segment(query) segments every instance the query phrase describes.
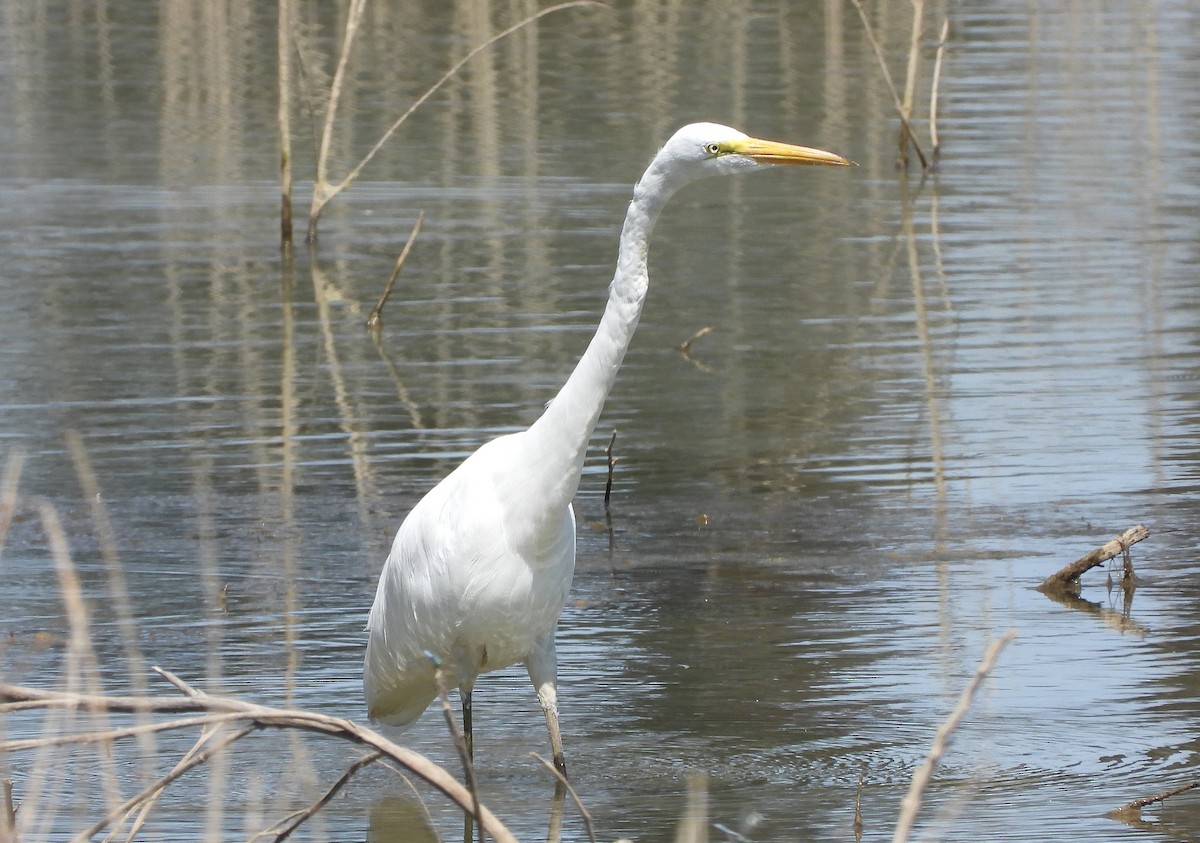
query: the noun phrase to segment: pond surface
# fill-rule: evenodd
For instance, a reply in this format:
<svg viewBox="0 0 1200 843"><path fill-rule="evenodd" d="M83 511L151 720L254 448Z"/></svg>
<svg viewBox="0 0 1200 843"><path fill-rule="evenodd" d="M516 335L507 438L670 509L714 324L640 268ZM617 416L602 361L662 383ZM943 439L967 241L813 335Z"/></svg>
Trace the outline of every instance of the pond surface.
<svg viewBox="0 0 1200 843"><path fill-rule="evenodd" d="M594 438L576 507L580 528L578 574L559 628L560 708L572 780L603 838L670 839L691 772L707 773L711 820L755 840L850 840L859 797L865 840L889 840L907 784L992 640L1016 629L941 762L918 822L927 840L1162 841L1200 838L1200 798L1188 793L1119 823L1106 812L1197 778L1200 711L1200 286L1200 18L1191 4L952 4L937 126L943 146L935 175L896 170L896 114L854 7L839 3L629 4L556 12L480 56L412 118L322 218L319 245L279 255L274 6L57 2L9 4L3 12L0 148L0 454L19 470L20 501L0 552L0 662L6 682L66 688L74 671L44 503L59 515L91 614L88 637L105 691L175 693L143 666L160 664L203 689L365 721L360 678L366 615L390 537L416 499L482 442L532 422L582 352L602 310L629 186L670 131L697 118L725 121L757 135L832 149L860 163L854 170L799 170L693 185L672 202L653 239L648 307ZM405 106L467 50L530 11L530 4L461 2L368 10L340 104L330 175L345 173ZM149 840L242 839L321 795L357 754L322 738L261 734L170 788L149 817ZM546 837L554 785L530 752L548 753L541 713L521 667L483 677L475 693L476 752L484 799L521 840ZM23 839L68 839L102 813L108 780L127 798L144 784L133 745L105 772L95 752L0 755L26 813ZM462 822L438 795L423 791L429 814L391 773L373 767L355 778L299 837L339 840L456 839ZM1035 589L1044 577L1138 522L1152 535L1133 549L1137 591L1107 586L1105 568L1084 575L1081 601L1053 601ZM333 9L298 4L308 83L327 84L341 29ZM867 4L895 78L902 84L912 5ZM928 151L928 90L943 5L928 6L914 126ZM432 710L396 739L458 770L442 719ZM308 111L292 108L300 232L315 166ZM425 220L385 312L378 344L362 327L419 213ZM194 731L158 737L160 774L194 743ZM137 646L109 589L111 559L119 559ZM40 714L0 719L6 739L40 736ZM604 447L615 429L618 461L606 516ZM587 839L569 806L562 838ZM80 480L83 453L100 495Z"/></svg>

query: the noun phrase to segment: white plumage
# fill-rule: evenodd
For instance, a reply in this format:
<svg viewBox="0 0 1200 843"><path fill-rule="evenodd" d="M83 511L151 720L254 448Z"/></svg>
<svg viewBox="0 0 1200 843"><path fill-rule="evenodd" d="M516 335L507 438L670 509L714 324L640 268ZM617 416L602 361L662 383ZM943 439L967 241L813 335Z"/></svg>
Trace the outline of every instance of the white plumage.
<svg viewBox="0 0 1200 843"><path fill-rule="evenodd" d="M638 321L648 286L647 249L652 228L664 204L677 189L693 179L785 163L846 165L850 162L829 152L753 139L725 126L703 122L681 128L656 155L635 187L622 231L616 269L603 318L584 355L541 417L527 430L497 438L480 447L418 502L402 523L383 568L368 623L369 634L364 669L364 689L370 717L401 726L416 720L436 695L434 655L461 690L465 733L471 742L471 692L478 675L516 663L525 663L546 717L555 765L566 773L557 713L555 630L570 587L575 561L575 525L571 502L577 490L588 443Z"/></svg>

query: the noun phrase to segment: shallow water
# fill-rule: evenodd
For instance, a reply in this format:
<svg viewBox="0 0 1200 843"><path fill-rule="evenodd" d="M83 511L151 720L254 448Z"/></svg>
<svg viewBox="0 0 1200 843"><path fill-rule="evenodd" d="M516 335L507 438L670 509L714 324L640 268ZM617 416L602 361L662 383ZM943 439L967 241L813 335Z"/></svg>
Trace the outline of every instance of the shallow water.
<svg viewBox="0 0 1200 843"><path fill-rule="evenodd" d="M67 433L82 437L124 575L142 657L210 690L362 720L362 629L382 558L401 517L426 489L483 440L529 423L563 380L596 325L631 184L661 139L688 119L719 119L762 135L834 149L860 162L854 171L800 171L691 186L672 203L654 237L650 302L596 435L576 507L581 530L577 576L559 631L560 698L571 777L605 839L673 835L689 772L708 773L711 819L757 840L850 840L859 779L865 840L889 839L907 783L992 639L1018 630L958 730L927 795L919 826L928 839L1171 840L1200 838L1200 801L1188 794L1147 810L1136 827L1104 816L1117 805L1189 782L1196 774L1198 578L1197 277L1200 78L1190 6L954 7L942 89L940 170L925 180L895 171L893 112L853 7L772 5L561 12L481 58L415 117L323 218L319 247L283 261L276 247L274 13L59 3L6 9L0 189L0 448L24 457L17 514L0 554L0 661L7 681L54 687L66 680L68 630L38 500L59 512L91 609L90 638L106 690L127 691L139 680L108 587L103 523L80 482ZM227 757L223 773L182 778L151 814L153 839L242 838L319 795L356 755L320 739L261 734ZM333 168L344 173L404 104L465 49L518 17L515 7L376 10L357 47ZM548 752L540 711L520 667L484 677L476 688L476 748L484 798L522 840L546 836L553 786L529 752ZM309 827L310 839L417 839L423 821L453 839L462 824L429 792L430 820L389 772L362 772ZM0 770L45 819L26 839L64 839L96 816L95 755L83 750L70 766L57 759L39 804L36 756L5 755ZM1131 600L1091 571L1080 602L1056 603L1034 590L1043 577L1139 521L1153 534L1132 552L1140 579ZM419 211L426 219L373 344L362 326ZM910 4L880 3L872 12L898 77L908 36ZM456 769L443 722L433 710L398 739ZM305 5L303 33L328 50L335 24ZM295 109L297 177L312 172L306 114ZM618 463L607 525L604 446L615 428ZM7 739L40 734L40 720L10 714L0 724ZM194 732L159 739L160 765L191 747ZM133 748L114 775L126 797L139 787ZM942 10L931 3L925 79ZM563 837L586 839L569 807ZM687 358L675 347L707 325Z"/></svg>

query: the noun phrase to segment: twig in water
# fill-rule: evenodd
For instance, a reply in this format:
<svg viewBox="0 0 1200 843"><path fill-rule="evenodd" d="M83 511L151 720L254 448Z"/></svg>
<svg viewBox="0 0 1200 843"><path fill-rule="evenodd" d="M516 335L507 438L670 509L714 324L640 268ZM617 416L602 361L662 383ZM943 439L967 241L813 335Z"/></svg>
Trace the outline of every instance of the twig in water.
<svg viewBox="0 0 1200 843"><path fill-rule="evenodd" d="M367 331L377 334L382 328L381 314L384 306L391 293L402 267L421 228L423 221L423 211L420 211L411 233L396 262L394 268L379 300L372 310L366 323Z"/></svg>
<svg viewBox="0 0 1200 843"><path fill-rule="evenodd" d="M568 780L552 763L537 753L530 754L546 767L556 778L560 787L564 787L573 800L584 822L586 831L591 843L596 843L596 839L592 817Z"/></svg>
<svg viewBox="0 0 1200 843"><path fill-rule="evenodd" d="M437 660L430 656L436 663L435 680L442 706L443 714L454 745L463 764L465 781L472 800L474 816L479 816L479 803L471 748L456 724L450 703L443 668ZM470 827L473 819L469 814L465 820L467 827L466 840L470 839ZM483 829L481 824L479 828L479 842L483 843ZM467 705L464 701L464 713Z"/></svg>
<svg viewBox="0 0 1200 843"><path fill-rule="evenodd" d="M912 144L924 170L930 169L928 163L914 134L911 129L904 111L903 105L897 93L880 46L876 39L860 0L851 0L859 14L865 28L868 39L873 49L884 75L885 81L901 120L904 133Z"/></svg>
<svg viewBox="0 0 1200 843"><path fill-rule="evenodd" d="M1141 809L1155 803L1162 802L1169 798L1200 787L1200 781L1192 781L1160 794L1135 800L1109 812L1108 817L1124 821L1138 818Z"/></svg>
<svg viewBox="0 0 1200 843"><path fill-rule="evenodd" d="M288 817L276 824L278 826L286 822L287 824L275 837L276 843L281 843L305 822L314 815L330 801L350 780L359 770L382 757L382 752L375 751L360 758L351 765L326 791L322 796L307 808ZM265 834L260 832L253 840ZM270 828L267 833L273 832Z"/></svg>
<svg viewBox="0 0 1200 843"><path fill-rule="evenodd" d="M919 65L921 34L923 27L924 0L912 0L914 18L911 31L904 97L902 105L903 116L902 127L898 139L898 159L902 167L907 168L908 164L907 151L907 144L911 134L910 123L915 96L916 80Z"/></svg>
<svg viewBox="0 0 1200 843"><path fill-rule="evenodd" d="M1146 538L1150 535L1148 528L1140 524L1126 530L1104 545L1063 568L1043 581L1039 587L1039 591L1048 592L1061 591L1078 592L1080 575L1092 568L1100 565L1119 554L1127 552L1131 545ZM1131 561L1127 569L1128 575L1132 577L1132 566Z"/></svg>
<svg viewBox="0 0 1200 843"><path fill-rule="evenodd" d="M860 773L857 789L853 825L853 831L856 843L860 842L863 834L864 826L861 810L861 805L865 779L866 765L864 764L863 769Z"/></svg>
<svg viewBox="0 0 1200 843"><path fill-rule="evenodd" d="M1001 651L1016 636L1016 631L1011 629L990 645L972 678L964 690L956 706L947 719L938 729L930 750L922 764L914 773L912 782L903 802L892 843L905 843L914 824L924 790L932 778L933 772L945 751L950 737L967 712L975 694L992 669Z"/></svg>
<svg viewBox="0 0 1200 843"><path fill-rule="evenodd" d="M692 343L710 333L715 329L711 326L704 326L677 347L677 350L686 357L690 358L691 354L691 349Z"/></svg>
<svg viewBox="0 0 1200 843"><path fill-rule="evenodd" d="M614 429L609 442L605 449L607 461L607 476L604 497L604 502L606 514L609 513L612 487L615 466L619 459L613 455L613 448L618 431Z"/></svg>

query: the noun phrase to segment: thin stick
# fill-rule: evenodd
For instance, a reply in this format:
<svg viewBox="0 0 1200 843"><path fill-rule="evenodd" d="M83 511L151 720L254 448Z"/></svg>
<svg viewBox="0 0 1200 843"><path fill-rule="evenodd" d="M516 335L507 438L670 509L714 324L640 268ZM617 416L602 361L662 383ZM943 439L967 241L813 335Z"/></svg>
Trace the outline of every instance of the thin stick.
<svg viewBox="0 0 1200 843"><path fill-rule="evenodd" d="M311 243L316 241L316 224L320 210L331 196L327 192L326 174L335 118L353 41L365 7L366 0L351 0L347 11L346 24L338 60L330 86L330 92L326 108L323 128L318 147L312 204L306 241Z"/></svg>
<svg viewBox="0 0 1200 843"><path fill-rule="evenodd" d="M1079 587L1079 579L1083 573L1128 550L1131 545L1148 537L1150 533L1147 527L1139 524L1126 530L1104 545L1063 568L1043 581L1039 587L1040 591L1076 591Z"/></svg>
<svg viewBox="0 0 1200 843"><path fill-rule="evenodd" d="M613 448L618 431L614 428L609 442L605 449L607 461L607 474L604 497L604 502L606 513L609 513L611 495L615 466L619 459L613 455Z"/></svg>
<svg viewBox="0 0 1200 843"><path fill-rule="evenodd" d="M897 93L880 46L874 35L865 11L860 0L851 0L857 10L865 28L868 39L874 51L883 73L888 88L908 139L910 140L916 152L924 170L928 169L927 161L904 113L903 106Z"/></svg>
<svg viewBox="0 0 1200 843"><path fill-rule="evenodd" d="M1128 803L1110 812L1109 816L1120 819L1122 816L1137 815L1140 809L1156 803L1164 801L1169 798L1200 787L1200 781L1192 781L1160 794L1135 800Z"/></svg>
<svg viewBox="0 0 1200 843"><path fill-rule="evenodd" d="M13 782L9 779L4 779L3 783L6 837L14 843L18 840L16 828L16 810L13 799Z"/></svg>
<svg viewBox="0 0 1200 843"><path fill-rule="evenodd" d="M586 808L577 793L568 780L551 762L537 753L530 753L533 757L545 766L556 778L560 786L564 787L573 800L584 822L586 831L591 843L596 843L596 838L592 816Z"/></svg>
<svg viewBox="0 0 1200 843"><path fill-rule="evenodd" d="M116 819L126 815L143 802L153 798L188 771L204 763L233 743L257 729L257 725L251 724L227 736L222 740L179 764L169 772L97 821L90 827L73 838L71 843L82 843L89 840Z"/></svg>
<svg viewBox="0 0 1200 843"><path fill-rule="evenodd" d="M949 22L948 17L943 20L935 60L931 88L930 117L930 127L931 155L936 162L940 150L940 142L937 130L937 122L941 71L943 58L948 35Z"/></svg>
<svg viewBox="0 0 1200 843"><path fill-rule="evenodd" d="M290 12L291 0L278 0L278 15L277 32L278 50L277 54L278 74L278 122L280 142L281 218L281 247L288 250L293 244L292 191L290 120L291 39Z"/></svg>
<svg viewBox="0 0 1200 843"><path fill-rule="evenodd" d="M515 838L486 806L480 803L476 809L473 795L448 772L419 753L401 746L370 729L345 719L298 709L280 709L244 702L232 697L203 694L183 700L170 700L82 694L40 690L0 682L0 703L36 700L48 708L60 707L131 712L145 710L207 713L201 716L185 717L153 725L159 731L242 721L260 728L296 729L338 738L378 751L405 770L430 784L474 817L498 843L516 843ZM45 745L91 743L135 735L146 727L129 727L107 731L99 736L93 733L60 735L44 739L0 742L0 752L8 752Z"/></svg>
<svg viewBox="0 0 1200 843"><path fill-rule="evenodd" d="M704 326L677 347L677 350L685 356L690 357L692 343L705 336L715 329L711 326Z"/></svg>
<svg viewBox="0 0 1200 843"><path fill-rule="evenodd" d="M463 767L466 784L471 796L473 807L473 814L478 817L479 805L473 761L470 750L462 733L455 722L442 668L439 664L435 672L435 680L439 694L444 717L454 745L459 755ZM483 843L483 829L480 825L479 832L479 841Z"/></svg>
<svg viewBox="0 0 1200 843"><path fill-rule="evenodd" d="M903 167L907 167L907 141L911 133L908 122L911 118L915 96L916 80L919 64L921 34L923 27L924 0L912 0L914 14L911 32L904 96L902 106L904 121L898 140L899 150L899 159Z"/></svg>
<svg viewBox="0 0 1200 843"><path fill-rule="evenodd" d="M379 300L372 310L366 323L367 330L371 332L379 332L382 327L381 314L384 306L391 293L403 265L415 240L423 224L423 211L420 211L411 233L396 262L394 268Z"/></svg>
<svg viewBox="0 0 1200 843"><path fill-rule="evenodd" d="M598 0L572 0L548 7L528 16L522 20L488 39L471 50L413 102L389 127L375 144L352 170L337 184L329 184L325 178L324 155L319 155L319 164L308 228L308 242L316 242L318 219L325 205L355 180L359 174L407 119L476 55L501 40L549 14L575 7L606 5ZM321 149L328 150L326 136L332 133L332 106L326 114L326 133L322 136ZM340 85L340 79L335 75L335 84Z"/></svg>
<svg viewBox="0 0 1200 843"><path fill-rule="evenodd" d="M8 531L12 521L17 503L17 490L25 453L20 448L13 448L8 453L3 474L0 478L0 559L2 559L4 547Z"/></svg>
<svg viewBox="0 0 1200 843"><path fill-rule="evenodd" d="M990 645L974 674L947 720L939 727L930 750L922 764L914 773L912 782L903 802L892 843L906 843L921 803L922 793L932 778L933 773L945 750L952 734L967 712L975 694L994 666L1001 651L1016 636L1016 631L1011 629Z"/></svg>
<svg viewBox="0 0 1200 843"><path fill-rule="evenodd" d="M383 754L379 751L375 751L358 759L333 783L323 796L306 809L287 819L289 823L275 838L276 843L286 840L291 834L329 802L350 780L359 770L381 758Z"/></svg>

